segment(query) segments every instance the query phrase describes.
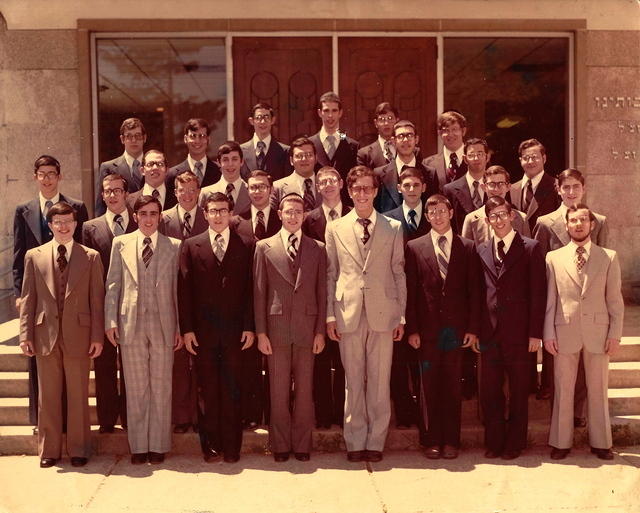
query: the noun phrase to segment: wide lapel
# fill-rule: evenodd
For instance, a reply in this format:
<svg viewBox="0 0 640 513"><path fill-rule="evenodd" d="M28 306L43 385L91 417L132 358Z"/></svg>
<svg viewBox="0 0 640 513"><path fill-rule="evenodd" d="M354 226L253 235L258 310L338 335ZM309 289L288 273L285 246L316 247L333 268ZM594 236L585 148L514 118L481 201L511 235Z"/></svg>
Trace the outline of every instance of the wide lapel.
<svg viewBox="0 0 640 513"><path fill-rule="evenodd" d="M235 207L238 207L238 211L244 211L246 207L250 205L251 202L248 193L248 189L246 184L242 181L238 195Z"/></svg>
<svg viewBox="0 0 640 513"><path fill-rule="evenodd" d="M382 180L384 185L388 193L393 200L396 206L402 205L402 201L400 198L400 194L397 189L398 182L397 177L398 173L396 168L395 161L393 161L383 168L383 173Z"/></svg>
<svg viewBox="0 0 640 513"><path fill-rule="evenodd" d="M332 164L325 150L320 137L319 132L310 138L314 143L316 147L317 158L317 162L322 166L327 166Z"/></svg>
<svg viewBox="0 0 640 513"><path fill-rule="evenodd" d="M498 279L517 262L521 255L524 251L524 243L520 235L516 232L513 240L509 249L506 254L501 266L498 275Z"/></svg>
<svg viewBox="0 0 640 513"><path fill-rule="evenodd" d="M455 190L459 203L462 205L465 211L469 212L474 210L474 206L473 203L466 179L463 177L461 182Z"/></svg>
<svg viewBox="0 0 640 513"><path fill-rule="evenodd" d="M357 239L353 226L357 219L357 215L353 209L352 211L341 219L346 219L343 223L338 220L334 221L334 233L335 237L352 257L360 267L364 267L364 262L359 247L359 242Z"/></svg>
<svg viewBox="0 0 640 513"><path fill-rule="evenodd" d="M169 210L166 215L168 218L167 227L168 229L166 235L173 236L172 234L180 234L176 236L182 239L182 226L180 222L177 205Z"/></svg>
<svg viewBox="0 0 640 513"><path fill-rule="evenodd" d="M582 289L583 296L587 292L588 288L594 280L594 277L598 275L606 266L606 253L598 246L592 243L591 248L591 252L583 270L583 277L584 277Z"/></svg>
<svg viewBox="0 0 640 513"><path fill-rule="evenodd" d="M217 258L213 250L210 237L208 231L206 237L201 234L197 237L198 239L195 243L198 248L197 253L198 256L203 263L206 269L211 269L211 264L216 262Z"/></svg>
<svg viewBox="0 0 640 513"><path fill-rule="evenodd" d="M297 258L299 263L296 276L294 290L297 290L301 284L301 280L303 279L303 273L306 273L306 268L315 269L315 259L313 262L309 260L312 256L312 244L313 244L309 238L303 234L301 238L301 241L299 246Z"/></svg>
<svg viewBox="0 0 640 513"><path fill-rule="evenodd" d="M484 263L486 268L490 273L493 278L493 281L495 281L498 275L496 270L494 256L493 251L494 245L493 238L489 238L486 242L484 242L478 246L477 251L480 257Z"/></svg>
<svg viewBox="0 0 640 513"><path fill-rule="evenodd" d="M159 233L158 236L156 248L154 252L153 258L159 258L157 270L157 280L158 282L171 274L170 272L165 272L165 268L168 267L171 262L171 244L167 237Z"/></svg>
<svg viewBox="0 0 640 513"><path fill-rule="evenodd" d="M38 247L34 263L38 268L42 274L45 282L49 290L52 297L56 299L55 275L53 265L53 240Z"/></svg>
<svg viewBox="0 0 640 513"><path fill-rule="evenodd" d="M510 196L511 204L516 207L516 209L522 211L526 214L528 212L524 212L522 208L522 180L512 186L509 192Z"/></svg>
<svg viewBox="0 0 640 513"><path fill-rule="evenodd" d="M84 275L89 272L89 261L86 253L84 249L81 245L74 243L69 262L69 272L65 296L68 297L73 289Z"/></svg>
<svg viewBox="0 0 640 513"><path fill-rule="evenodd" d="M129 270L135 282L138 283L137 253L137 235L132 235L127 238L122 247L121 252L122 260Z"/></svg>
<svg viewBox="0 0 640 513"><path fill-rule="evenodd" d="M290 259L286 252L280 233L278 233L269 240L269 246L264 255L272 262L278 271L292 286L296 285L293 274L291 271Z"/></svg>
<svg viewBox="0 0 640 513"><path fill-rule="evenodd" d="M448 182L447 178L446 169L446 164L445 160L444 153L438 155L436 159L436 170L438 178L439 184L441 184L440 189Z"/></svg>
<svg viewBox="0 0 640 513"><path fill-rule="evenodd" d="M428 267L431 271L438 281L442 282L442 279L437 262L437 257L433 243L431 233L429 230L426 237L423 240L422 247L423 251L421 254L421 256L426 263Z"/></svg>
<svg viewBox="0 0 640 513"><path fill-rule="evenodd" d="M250 140L246 146L247 150L244 156L244 161L250 172L257 169L256 149L253 143L253 140ZM274 140L273 136L269 149L267 149L267 154ZM265 156L266 159L266 153Z"/></svg>
<svg viewBox="0 0 640 513"><path fill-rule="evenodd" d="M363 268L363 270L366 270L369 264L377 255L381 253L384 244L392 239L386 237L385 234L391 231L389 218L388 218L383 215L378 213L376 217L374 228L369 241L368 240L369 248Z"/></svg>
<svg viewBox="0 0 640 513"><path fill-rule="evenodd" d="M477 214L476 217L473 221L476 227L475 234L476 232L476 240L483 241L491 239L490 227L486 221L486 217L483 217Z"/></svg>
<svg viewBox="0 0 640 513"><path fill-rule="evenodd" d="M110 248L112 241L114 236L109 227L106 216L105 214L101 219L101 221L94 224L96 231L95 238L100 246L100 247L105 248ZM132 221L132 218L130 217L129 225Z"/></svg>
<svg viewBox="0 0 640 513"><path fill-rule="evenodd" d="M564 253L561 260L567 273L575 283L580 290L584 289L583 288L583 284L578 273L575 258L575 254L572 250L572 247L566 246L560 250Z"/></svg>
<svg viewBox="0 0 640 513"><path fill-rule="evenodd" d="M38 243L38 244L42 244L42 238L40 216L40 207L39 200L31 200L27 205L26 211L23 212L23 217L32 232Z"/></svg>
<svg viewBox="0 0 640 513"><path fill-rule="evenodd" d="M558 238L563 245L567 245L570 241L570 237L568 233L566 228L566 224L561 215L559 211L555 211L552 219L551 228L553 232Z"/></svg>
<svg viewBox="0 0 640 513"><path fill-rule="evenodd" d="M192 233L199 234L207 230L208 226L208 223L201 209L200 208L196 208L195 220L192 229Z"/></svg>

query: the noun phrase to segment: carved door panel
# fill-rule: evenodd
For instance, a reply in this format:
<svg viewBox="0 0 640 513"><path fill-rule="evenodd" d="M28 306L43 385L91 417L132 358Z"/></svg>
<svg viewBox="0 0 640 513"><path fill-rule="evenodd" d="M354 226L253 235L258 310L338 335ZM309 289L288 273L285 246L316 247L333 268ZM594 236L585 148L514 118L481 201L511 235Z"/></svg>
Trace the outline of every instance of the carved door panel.
<svg viewBox="0 0 640 513"><path fill-rule="evenodd" d="M436 71L437 49L436 38L354 37L340 37L338 41L339 69L339 90L345 113L340 126L353 138L368 145L378 135L371 119L374 109L380 102L387 101L397 108L401 119L408 119L416 125L419 136L422 155L427 156L437 151L436 119L437 115L437 90Z"/></svg>
<svg viewBox="0 0 640 513"><path fill-rule="evenodd" d="M270 103L276 111L277 122L272 131L277 140L289 144L294 137L304 134L312 135L320 129L320 121L316 112L317 100L322 93L331 89L332 55L331 37L255 37L239 37L233 39L234 126L235 139L241 142L248 140L254 132L247 120L251 106L261 101Z"/></svg>

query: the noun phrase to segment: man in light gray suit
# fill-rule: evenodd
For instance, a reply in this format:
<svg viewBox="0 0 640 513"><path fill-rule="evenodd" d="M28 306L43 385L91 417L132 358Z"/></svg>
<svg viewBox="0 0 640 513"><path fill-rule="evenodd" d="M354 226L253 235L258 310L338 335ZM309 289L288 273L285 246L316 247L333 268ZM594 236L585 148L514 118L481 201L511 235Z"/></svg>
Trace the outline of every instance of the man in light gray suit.
<svg viewBox="0 0 640 513"><path fill-rule="evenodd" d="M356 166L348 172L347 185L355 207L349 214L328 224L326 234L326 244L328 264L327 277L327 332L329 337L340 342L340 351L346 378L346 393L344 423L344 435L349 461L381 461L390 418L390 374L394 341L401 340L404 330L404 315L407 296L404 267L403 232L400 222L381 215L372 207L380 185L380 179L372 170L364 166Z"/></svg>
<svg viewBox="0 0 640 513"><path fill-rule="evenodd" d="M162 462L171 445L171 382L174 350L180 349L182 344L177 321L177 281L180 241L157 233L161 212L160 201L151 196L144 195L139 197L134 205L134 218L140 228L134 232L116 237L113 242L109 269L106 282L105 313L105 331L110 343L120 345L127 389L128 438L134 464Z"/></svg>
<svg viewBox="0 0 640 513"><path fill-rule="evenodd" d="M598 458L606 460L614 459L611 451L612 439L608 405L608 368L609 358L618 348L622 333L624 306L621 290L621 271L616 251L599 247L589 238L595 223L595 217L586 205L578 204L567 209L566 226L571 240L566 246L548 253L546 258L548 283L547 303L544 328L544 344L547 351L554 356L554 378L555 390L549 442L552 447L551 459L563 459L569 454L573 439L574 388L581 354L584 362L588 403L588 427L591 450Z"/></svg>

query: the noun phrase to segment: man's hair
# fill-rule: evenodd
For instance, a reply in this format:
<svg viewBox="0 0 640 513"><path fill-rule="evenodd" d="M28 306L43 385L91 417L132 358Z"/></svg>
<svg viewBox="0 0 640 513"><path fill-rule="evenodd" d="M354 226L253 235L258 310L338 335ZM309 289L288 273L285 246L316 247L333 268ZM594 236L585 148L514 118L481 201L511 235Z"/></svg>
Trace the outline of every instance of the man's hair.
<svg viewBox="0 0 640 513"><path fill-rule="evenodd" d="M242 161L243 159L243 153L241 147L239 143L235 141L227 141L220 145L217 152L217 160L220 161L221 157L234 151L238 152L239 155Z"/></svg>
<svg viewBox="0 0 640 513"><path fill-rule="evenodd" d="M232 210L230 201L228 196L221 192L208 193L205 199L203 206L204 211L208 211L210 203L215 202L223 202L227 204L227 208L231 211Z"/></svg>
<svg viewBox="0 0 640 513"><path fill-rule="evenodd" d="M77 219L77 214L75 209L68 203L63 201L59 201L50 207L46 215L46 219L48 223L52 223L53 216L58 215L64 215L73 214L73 220L76 221Z"/></svg>
<svg viewBox="0 0 640 513"><path fill-rule="evenodd" d="M322 110L322 103L334 102L338 104L339 109L342 109L342 106L340 98L335 92L329 91L321 95L318 102L318 108Z"/></svg>
<svg viewBox="0 0 640 513"><path fill-rule="evenodd" d="M465 117L459 112L455 110L448 110L439 115L437 119L437 129L441 130L449 126L454 123L458 123L461 128L465 128L467 125L467 121Z"/></svg>
<svg viewBox="0 0 640 513"><path fill-rule="evenodd" d="M434 207L441 203L445 205L449 211L454 210L449 200L444 195L440 194L434 194L427 199L426 203L426 207Z"/></svg>
<svg viewBox="0 0 640 513"><path fill-rule="evenodd" d="M57 174L60 174L61 167L59 161L55 157L48 155L42 155L37 158L34 164L34 174L37 173L38 169L43 166L53 166L56 168Z"/></svg>
<svg viewBox="0 0 640 513"><path fill-rule="evenodd" d="M467 153L468 148L473 145L482 145L486 154L490 153L489 152L489 147L487 141L483 139L479 138L471 138L464 142L463 152L465 156Z"/></svg>
<svg viewBox="0 0 640 513"><path fill-rule="evenodd" d="M272 186L273 182L271 175L264 171L260 169L255 169L257 170L254 170L250 173L249 178L258 178L262 177L267 179L270 187Z"/></svg>
<svg viewBox="0 0 640 513"><path fill-rule="evenodd" d="M521 142L518 148L518 155L521 156L525 150L532 147L536 147L536 146L540 148L540 152L543 157L546 153L546 150L543 144L535 138L531 138Z"/></svg>
<svg viewBox="0 0 640 513"><path fill-rule="evenodd" d="M425 181L424 173L420 170L415 167L410 167L406 166L401 172L399 176L399 181L400 183L406 178L412 177L420 180L424 185Z"/></svg>
<svg viewBox="0 0 640 513"><path fill-rule="evenodd" d="M386 113L393 113L396 118L400 116L399 115L397 109L394 107L388 102L381 102L376 108L374 112L374 118L376 118L380 115Z"/></svg>
<svg viewBox="0 0 640 513"><path fill-rule="evenodd" d="M565 216L566 221L568 222L569 218L569 214L583 209L587 210L589 213L589 218L591 222L595 222L596 220L595 216L591 210L586 204L582 203L578 203L578 204L568 207Z"/></svg>
<svg viewBox="0 0 640 513"><path fill-rule="evenodd" d="M493 165L486 169L483 176L483 182L487 184L487 179L489 176L500 175L500 174L504 175L507 183L510 183L510 175L506 169L502 166L498 165Z"/></svg>
<svg viewBox="0 0 640 513"><path fill-rule="evenodd" d="M163 152L159 150L155 149L150 149L144 153L142 160L142 164L143 166L146 164L147 158L149 154L154 153L161 155L165 166L166 168L166 158Z"/></svg>
<svg viewBox="0 0 640 513"><path fill-rule="evenodd" d="M567 179L572 178L580 182L584 187L585 181L583 174L578 170L573 168L569 168L562 171L557 177L557 184L559 188Z"/></svg>
<svg viewBox="0 0 640 513"><path fill-rule="evenodd" d="M267 110L268 110L272 118L274 115L274 110L272 106L268 103L266 102L260 102L258 103L257 103L251 108L250 113L250 117L254 117L256 110L260 109Z"/></svg>
<svg viewBox="0 0 640 513"><path fill-rule="evenodd" d="M282 197L279 204L278 209L282 211L284 203L288 201L298 203L304 207L304 201L302 197L297 193L291 192L293 193L289 193Z"/></svg>
<svg viewBox="0 0 640 513"><path fill-rule="evenodd" d="M156 198L151 195L142 195L137 198L134 204L133 209L134 213L136 213L142 208L149 204L153 204L157 205L159 213L162 211L162 207L160 201Z"/></svg>
<svg viewBox="0 0 640 513"><path fill-rule="evenodd" d="M348 189L352 189L351 188L359 178L370 177L372 178L373 186L378 189L381 184L380 177L371 169L363 165L357 165L350 169L347 175L347 185Z"/></svg>
<svg viewBox="0 0 640 513"><path fill-rule="evenodd" d="M136 118L126 118L121 124L119 132L120 132L120 135L124 135L125 131L129 130L133 130L139 127L143 133L141 134L146 134L145 128L143 124L140 119Z"/></svg>
<svg viewBox="0 0 640 513"><path fill-rule="evenodd" d="M182 185L186 184L190 182L195 182L199 186L198 178L191 170L186 170L176 175L175 179L174 184L177 190L178 184L182 184Z"/></svg>
<svg viewBox="0 0 640 513"><path fill-rule="evenodd" d="M126 178L122 175L112 170L108 170L106 174L102 177L102 185L104 189L105 182L110 183L118 180L122 181L124 193L128 191L128 182Z"/></svg>
<svg viewBox="0 0 640 513"><path fill-rule="evenodd" d="M507 211L510 212L512 211L512 207L510 203L500 196L494 196L486 200L484 211L485 209L485 214L487 218L492 210L503 205L507 206Z"/></svg>
<svg viewBox="0 0 640 513"><path fill-rule="evenodd" d="M186 123L184 129L184 135L187 136L190 131L197 132L199 129L204 128L208 137L210 134L210 127L208 123L205 119L201 118L190 118Z"/></svg>
<svg viewBox="0 0 640 513"><path fill-rule="evenodd" d="M317 171L316 176L316 180L318 180L320 175L332 174L339 179L343 179L342 178L340 174L334 167L328 166L324 166Z"/></svg>
<svg viewBox="0 0 640 513"><path fill-rule="evenodd" d="M311 140L308 137L304 136L303 137L299 137L293 140L290 146L289 151L289 155L292 159L293 155L293 150L296 148L300 148L305 145L309 145L312 147L314 155L316 154L316 150L315 146Z"/></svg>
<svg viewBox="0 0 640 513"><path fill-rule="evenodd" d="M417 135L417 130L415 124L408 120L399 120L393 127L393 133L395 137L395 135L397 130L401 128L409 127L413 129L414 134Z"/></svg>

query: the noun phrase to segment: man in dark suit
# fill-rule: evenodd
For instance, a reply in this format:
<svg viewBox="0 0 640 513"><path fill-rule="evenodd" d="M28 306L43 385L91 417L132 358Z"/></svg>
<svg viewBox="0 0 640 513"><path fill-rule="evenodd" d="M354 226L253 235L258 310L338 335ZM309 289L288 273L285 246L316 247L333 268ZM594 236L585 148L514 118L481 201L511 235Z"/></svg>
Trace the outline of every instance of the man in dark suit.
<svg viewBox="0 0 640 513"><path fill-rule="evenodd" d="M480 311L482 296L480 263L472 242L454 234L451 228L453 208L444 196L437 194L429 198L426 203L427 215L432 227L428 234L408 242L406 247L407 301L406 319L409 345L420 352L422 392L424 399L420 401L420 442L425 448L425 456L430 459L453 459L457 457L460 444L461 403L462 397L461 378L463 348L473 348L476 352L480 325Z"/></svg>
<svg viewBox="0 0 640 513"><path fill-rule="evenodd" d="M324 350L316 356L314 366L314 375L313 394L315 406L316 427L328 429L332 423L342 427L344 414L345 385L344 370L341 361L338 342L327 338ZM351 209L348 205L344 205L341 200L341 191L344 185L337 170L331 167L323 167L317 172L316 183L318 191L322 197L322 205L308 213L302 225L302 230L305 235L324 243L327 224L347 214Z"/></svg>
<svg viewBox="0 0 640 513"><path fill-rule="evenodd" d="M285 462L292 451L298 461L309 461L312 444L313 414L313 402L312 393L314 356L323 351L324 345L327 299L326 283L327 279L326 254L323 244L303 235L301 228L304 217L304 199L296 194L290 194L281 201L279 213L283 223L282 229L273 237L257 242L254 263L254 305L257 337L259 350L267 356L269 367L271 406L269 436L275 461ZM294 406L290 409L291 387L291 376L294 383Z"/></svg>
<svg viewBox="0 0 640 513"><path fill-rule="evenodd" d="M194 118L187 121L184 128L184 141L188 150L187 158L179 164L170 168L168 171L166 179L167 187L171 192L175 192L175 180L176 176L184 171L190 171L197 176L199 188L202 188L214 184L220 179L221 173L219 167L216 162L207 157L207 152L210 141L210 128L208 122L201 118Z"/></svg>
<svg viewBox="0 0 640 513"><path fill-rule="evenodd" d="M405 167L417 168L425 175L426 195L431 194L432 188L427 178L426 169L420 164L415 152L419 139L415 126L411 121L401 120L394 125L393 134L396 151L396 157L386 165L373 169L380 178L381 186L373 204L377 211L386 212L402 206L402 194L399 188L399 175Z"/></svg>
<svg viewBox="0 0 640 513"><path fill-rule="evenodd" d="M544 258L537 241L521 236L511 228L514 215L510 204L500 197L489 198L485 206L488 221L493 231L492 239L478 246L477 250L482 262L485 287L481 324L480 347L481 354L480 397L484 417L486 458L501 457L507 460L517 458L526 445L528 417L528 394L530 387L530 353L536 353L541 345L546 303L546 276ZM505 417L505 397L503 389L506 372L509 384L509 412Z"/></svg>
<svg viewBox="0 0 640 513"><path fill-rule="evenodd" d="M231 206L226 194L216 192L206 198L205 215L209 224L207 231L185 240L181 256L178 288L180 328L187 350L194 355L204 408L203 425L199 427L203 433L203 451L205 462L213 461L223 452L225 462L233 463L239 460L242 441L241 406L240 398L241 380L241 352L252 346L254 339L252 277L251 273L253 246L245 244L240 237L229 229Z"/></svg>
<svg viewBox="0 0 640 513"><path fill-rule="evenodd" d="M468 214L481 207L485 203L486 195L481 185L486 166L490 158L488 144L484 139L473 138L466 141L464 145L464 160L467 165L467 171L464 175L443 187L443 193L453 206L454 214L452 225L454 232L459 235L461 234L465 218Z"/></svg>
<svg viewBox="0 0 640 513"><path fill-rule="evenodd" d="M292 170L289 160L289 146L275 140L272 136L272 128L276 122L276 115L271 105L267 103L257 103L251 110L248 120L254 129L253 138L241 144L243 155L243 164L241 170L241 175L244 180L248 179L252 171L259 169L270 175L272 180L277 180L289 174Z"/></svg>
<svg viewBox="0 0 640 513"><path fill-rule="evenodd" d="M183 241L207 230L208 224L202 211L197 205L200 192L199 181L196 175L188 170L184 170L176 176L174 188L178 204L174 207L163 212L158 227L158 232ZM184 347L174 352L174 357L172 377L172 422L174 426L173 433L185 433L192 426L196 431L198 419L198 400L196 371L189 353Z"/></svg>
<svg viewBox="0 0 640 513"><path fill-rule="evenodd" d="M393 128L398 119L398 111L388 102L382 102L376 108L374 114L373 121L378 133L377 139L369 145L360 148L357 153L357 164L366 166L372 169L384 166L395 159L396 152L393 137Z"/></svg>
<svg viewBox="0 0 640 513"><path fill-rule="evenodd" d="M158 150L153 149L146 152L143 157L142 164L142 171L145 181L143 187L134 193L130 193L127 199L128 208L133 209L138 198L144 195L148 195L158 200L160 203L162 210L167 210L175 206L177 202L173 188L169 188L166 182L167 169L165 155Z"/></svg>
<svg viewBox="0 0 640 513"><path fill-rule="evenodd" d="M109 265L112 243L115 236L135 231L138 227L131 213L127 208L126 202L128 186L126 178L114 171L110 171L104 176L101 186L103 198L107 208L106 213L99 217L85 222L82 228L82 244L97 251L100 255L103 266L105 282ZM95 382L98 421L100 433L112 433L119 416L122 427L126 427L127 423L126 412L126 392L124 374L120 371L120 387L118 387L118 360L122 369L117 349L106 338L101 355L94 360Z"/></svg>
<svg viewBox="0 0 640 513"><path fill-rule="evenodd" d="M138 118L127 118L122 123L120 127L120 140L124 148L124 153L120 156L100 164L96 188L95 218L105 213L107 208L103 198L101 189L104 177L109 173L115 172L123 176L127 181L129 194L142 188L144 181L141 166L144 145L146 142L147 138L144 126Z"/></svg>
<svg viewBox="0 0 640 513"><path fill-rule="evenodd" d="M544 146L537 139L530 139L522 142L518 149L520 162L525 174L521 180L511 186L510 196L513 206L526 214L532 234L538 218L559 208L560 202L556 188L556 182L554 177L544 171L544 166L546 159L546 152Z"/></svg>
<svg viewBox="0 0 640 513"><path fill-rule="evenodd" d="M235 141L227 141L218 148L217 158L222 174L221 178L215 183L206 187L202 188L199 201L200 206L204 209L204 204L208 195L217 192L221 192L226 195L229 199L233 213L243 212L250 207L251 203L247 188L247 185L241 177L241 170L243 163L243 153L239 144Z"/></svg>
<svg viewBox="0 0 640 513"><path fill-rule="evenodd" d="M443 143L443 147L442 151L426 158L422 162L429 172L429 179L440 192L443 192L444 185L461 177L467 172L467 165L463 158L463 152L464 138L467 128L467 122L465 117L461 113L451 110L443 113L438 117L437 124L438 133Z"/></svg>
<svg viewBox="0 0 640 513"><path fill-rule="evenodd" d="M24 258L28 250L50 241L54 237L46 219L46 214L52 205L62 200L72 206L76 212L76 228L73 236L76 241L80 242L82 225L88 218L87 208L82 201L64 195L59 192L59 183L62 178L60 163L54 157L47 155L42 155L35 161L33 178L38 185L39 193L38 198L19 204L16 208L14 219L14 250L12 267L14 283L15 308L19 311L19 303L21 294L24 271ZM29 413L30 423L37 426L38 382L36 364L36 358L30 358L28 362L29 370Z"/></svg>

